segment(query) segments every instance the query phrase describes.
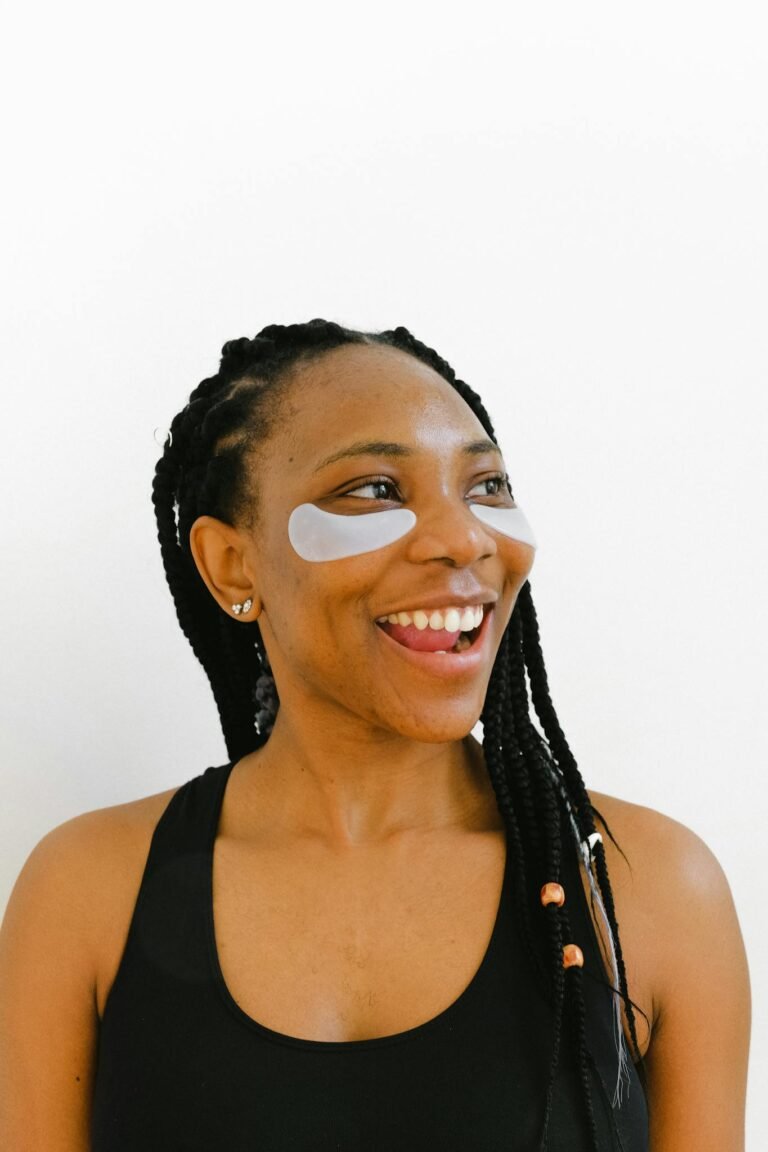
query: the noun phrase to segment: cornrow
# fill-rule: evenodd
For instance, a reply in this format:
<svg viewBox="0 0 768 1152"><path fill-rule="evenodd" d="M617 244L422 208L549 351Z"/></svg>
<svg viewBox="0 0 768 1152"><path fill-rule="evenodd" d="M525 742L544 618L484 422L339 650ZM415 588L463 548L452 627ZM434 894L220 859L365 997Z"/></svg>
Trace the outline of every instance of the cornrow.
<svg viewBox="0 0 768 1152"><path fill-rule="evenodd" d="M162 561L180 625L210 681L229 757L234 761L265 745L280 705L258 623L232 619L210 594L194 562L189 543L190 528L198 516L209 515L228 523L250 523L256 506L250 474L279 410L280 400L299 369L334 348L349 344L382 345L400 349L431 367L451 385L473 411L494 443L494 427L479 397L435 350L417 340L404 326L380 332L361 332L318 318L305 323L266 326L252 339L244 337L224 343L218 373L200 382L171 424L171 435L156 466L152 489ZM552 903L541 909L538 894L542 881L560 881L565 837L576 836L580 848L595 831L594 810L551 701L529 581L522 586L495 660L481 716L484 757L511 851L514 899L532 969L553 1006L552 1054L543 1098L540 1149L545 1149L555 1081L563 1050L563 1024L581 1084L584 1117L594 1150L598 1148L591 1090L590 1057L586 1046L583 972L577 967L563 969L563 942L571 939L568 912ZM643 1084L645 1080L603 845L598 842L591 855L615 954L619 985L614 991L624 1004L631 1041ZM544 735L539 734L530 716L531 702Z"/></svg>

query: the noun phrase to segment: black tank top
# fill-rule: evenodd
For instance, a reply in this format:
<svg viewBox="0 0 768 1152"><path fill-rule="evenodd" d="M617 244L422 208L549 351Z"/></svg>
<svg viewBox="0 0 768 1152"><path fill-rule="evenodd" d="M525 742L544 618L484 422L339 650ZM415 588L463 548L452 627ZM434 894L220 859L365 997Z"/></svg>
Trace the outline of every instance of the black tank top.
<svg viewBox="0 0 768 1152"><path fill-rule="evenodd" d="M409 1030L387 1037L345 1042L310 1041L281 1034L248 1017L229 994L219 966L213 930L212 858L225 787L234 762L208 769L176 790L155 829L123 955L105 1007L100 1030L91 1126L92 1152L409 1152L536 1152L552 1045L552 1009L532 969L515 917L509 851L495 927L480 967L461 995L438 1016ZM611 998L581 882L575 848L564 863L563 876L574 939L582 947L593 1104L602 1152L648 1152L648 1123L643 1090L634 1067L621 1107L610 1107L618 1064L612 1031ZM582 1089L564 1034L564 1054L556 1084L547 1146L550 1152L580 1152L590 1147L583 1116Z"/></svg>

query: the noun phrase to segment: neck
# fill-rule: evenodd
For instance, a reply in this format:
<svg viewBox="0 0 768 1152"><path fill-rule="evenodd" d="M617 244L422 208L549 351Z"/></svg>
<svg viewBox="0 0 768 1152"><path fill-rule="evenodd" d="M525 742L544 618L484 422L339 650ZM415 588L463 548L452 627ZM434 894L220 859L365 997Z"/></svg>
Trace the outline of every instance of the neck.
<svg viewBox="0 0 768 1152"><path fill-rule="evenodd" d="M317 837L334 847L343 848L381 843L404 833L433 831L457 825L465 828L498 827L501 821L479 743L471 736L445 743L426 743L407 739L389 730L367 728L359 723L314 723L302 708L301 722L282 706L267 745L241 760L237 768L244 779L244 818L273 833Z"/></svg>

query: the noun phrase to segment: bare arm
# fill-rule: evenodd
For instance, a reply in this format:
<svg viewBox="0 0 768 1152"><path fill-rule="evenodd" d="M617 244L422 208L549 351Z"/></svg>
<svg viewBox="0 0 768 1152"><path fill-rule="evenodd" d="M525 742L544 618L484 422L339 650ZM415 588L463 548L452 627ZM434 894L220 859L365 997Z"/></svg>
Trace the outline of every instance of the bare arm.
<svg viewBox="0 0 768 1152"><path fill-rule="evenodd" d="M745 1101L751 1018L750 986L744 946L728 882L716 858L700 839L685 828L670 849L670 873L675 868L671 894L675 908L666 907L667 917L657 940L661 962L658 986L658 1015L647 1059L651 1097L651 1152L670 1152L689 1147L701 1152L744 1152Z"/></svg>
<svg viewBox="0 0 768 1152"><path fill-rule="evenodd" d="M678 822L649 809L596 795L594 800L630 861L631 871L604 834L622 941L626 933L628 973L634 975L652 1009L653 1027L646 1056L649 1085L651 1152L681 1152L684 1148L704 1152L744 1152L745 1103L751 1020L750 984L744 945L728 882L714 854L696 834Z"/></svg>
<svg viewBox="0 0 768 1152"><path fill-rule="evenodd" d="M99 868L99 841L104 837L90 813L59 826L45 836L32 851L15 884L0 931L0 1147L17 1152L89 1152L89 1126L98 1022L95 1000L95 935L98 917L95 874Z"/></svg>

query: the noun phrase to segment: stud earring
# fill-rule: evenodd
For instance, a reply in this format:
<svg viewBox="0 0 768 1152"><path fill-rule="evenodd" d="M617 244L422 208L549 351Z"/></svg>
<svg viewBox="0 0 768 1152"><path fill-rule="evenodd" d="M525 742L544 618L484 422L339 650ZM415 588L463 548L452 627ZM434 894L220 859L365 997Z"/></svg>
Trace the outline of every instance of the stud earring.
<svg viewBox="0 0 768 1152"><path fill-rule="evenodd" d="M232 610L236 616L244 612L247 613L252 606L253 601L250 597L243 603L237 603L232 605Z"/></svg>

